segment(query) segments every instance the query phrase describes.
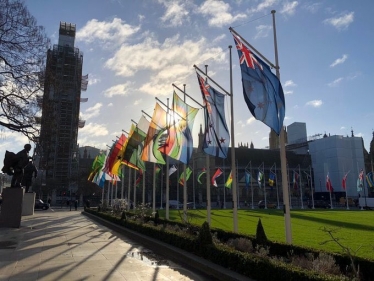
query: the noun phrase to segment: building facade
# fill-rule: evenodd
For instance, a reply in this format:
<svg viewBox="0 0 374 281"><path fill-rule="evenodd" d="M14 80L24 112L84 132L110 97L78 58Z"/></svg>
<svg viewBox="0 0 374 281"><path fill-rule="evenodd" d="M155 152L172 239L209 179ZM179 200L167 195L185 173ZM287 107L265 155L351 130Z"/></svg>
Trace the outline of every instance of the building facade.
<svg viewBox="0 0 374 281"><path fill-rule="evenodd" d="M47 185L53 185L53 189L68 190L77 188L77 181L79 160L77 140L78 132L78 128L82 126L82 121L79 120L79 114L81 98L81 92L87 85L86 78L82 78L83 56L82 52L74 46L76 30L75 24L60 22L59 35L59 39L58 44L53 46L47 53L47 60L45 73L44 92L42 102L42 106L41 129L39 141L37 144L37 152L40 158L39 164L39 168Z"/></svg>

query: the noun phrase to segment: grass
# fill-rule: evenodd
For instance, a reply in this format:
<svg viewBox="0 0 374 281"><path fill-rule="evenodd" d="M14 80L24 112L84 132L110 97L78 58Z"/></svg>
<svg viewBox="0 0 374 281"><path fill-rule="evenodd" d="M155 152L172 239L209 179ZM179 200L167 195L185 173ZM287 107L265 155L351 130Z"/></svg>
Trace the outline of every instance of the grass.
<svg viewBox="0 0 374 281"><path fill-rule="evenodd" d="M313 210L308 209L304 210L291 210L292 244L303 246L334 252L342 252L342 250L336 243L332 242L322 245L321 243L331 239L329 235L322 230L324 228L336 230L335 235L343 245L350 248L353 252L357 250L356 256L368 258L374 260L374 212L370 211L352 210L328 210L320 209ZM285 242L285 230L283 212L282 210L262 210L240 209L238 212L238 232L244 234L255 235L256 227L260 217L266 234L269 240L276 241ZM231 231L233 231L233 214L232 210L213 209L211 212L211 227ZM207 210L188 210L189 221L193 224L201 226L207 217ZM182 210L169 210L169 220L181 221L181 214ZM159 210L161 217L165 217L165 210Z"/></svg>

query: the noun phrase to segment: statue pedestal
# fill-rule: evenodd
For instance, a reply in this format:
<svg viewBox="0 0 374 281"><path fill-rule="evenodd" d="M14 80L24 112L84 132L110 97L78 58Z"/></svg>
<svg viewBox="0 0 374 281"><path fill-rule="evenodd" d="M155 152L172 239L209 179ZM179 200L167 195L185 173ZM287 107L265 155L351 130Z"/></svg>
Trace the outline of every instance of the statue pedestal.
<svg viewBox="0 0 374 281"><path fill-rule="evenodd" d="M33 192L31 193L25 193L23 198L22 211L22 216L25 216L34 215L35 198L36 194Z"/></svg>
<svg viewBox="0 0 374 281"><path fill-rule="evenodd" d="M0 227L20 228L22 210L22 206L24 194L24 188L12 188L8 187L3 189L2 196L2 202L0 218Z"/></svg>

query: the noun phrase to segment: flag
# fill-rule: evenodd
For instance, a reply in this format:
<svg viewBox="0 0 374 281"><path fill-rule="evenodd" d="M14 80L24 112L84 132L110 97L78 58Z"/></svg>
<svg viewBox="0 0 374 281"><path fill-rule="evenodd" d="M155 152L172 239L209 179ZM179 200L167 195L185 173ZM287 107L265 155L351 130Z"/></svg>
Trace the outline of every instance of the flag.
<svg viewBox="0 0 374 281"><path fill-rule="evenodd" d="M258 179L259 188L261 188L262 184L261 186L263 178L263 174L259 169L258 174L257 181Z"/></svg>
<svg viewBox="0 0 374 281"><path fill-rule="evenodd" d="M186 170L182 172L179 179L179 183L182 185L184 185L184 175L186 175L185 178L186 178L186 182L187 182L192 172L193 171L189 168L191 167L186 167Z"/></svg>
<svg viewBox="0 0 374 281"><path fill-rule="evenodd" d="M225 117L224 105L225 99L225 95L219 92L212 87L206 82L204 78L197 73L197 76L205 107L204 106L205 126L205 131L203 145L203 150L206 154L216 156L222 158L227 158L228 147L230 140L230 136L228 128Z"/></svg>
<svg viewBox="0 0 374 281"><path fill-rule="evenodd" d="M104 153L100 153L100 154L96 156L94 160L92 165L90 175L89 173L88 181L93 181L94 177L101 171L106 159L106 155Z"/></svg>
<svg viewBox="0 0 374 281"><path fill-rule="evenodd" d="M348 173L346 173L343 178L342 181L342 187L345 191L346 189L346 182Z"/></svg>
<svg viewBox="0 0 374 281"><path fill-rule="evenodd" d="M329 174L327 174L326 179L326 187L327 191L332 192L333 192L334 189L333 189L331 181L329 177Z"/></svg>
<svg viewBox="0 0 374 281"><path fill-rule="evenodd" d="M123 155L123 160L127 161L133 164L145 172L145 163L141 160L141 156L142 150L144 146L144 141L146 137L146 133L148 130L150 123L144 116L142 116L136 126L132 125L129 136L126 148Z"/></svg>
<svg viewBox="0 0 374 281"><path fill-rule="evenodd" d="M362 168L361 170L358 177L357 182L357 190L358 192L362 191L363 185L363 179L364 173Z"/></svg>
<svg viewBox="0 0 374 281"><path fill-rule="evenodd" d="M160 172L161 170L161 169L157 164L155 170L157 176Z"/></svg>
<svg viewBox="0 0 374 281"><path fill-rule="evenodd" d="M227 179L225 185L225 187L230 188L231 188L232 182L233 181L232 176L232 171L230 171L229 177Z"/></svg>
<svg viewBox="0 0 374 281"><path fill-rule="evenodd" d="M211 180L212 185L216 187L217 187L216 179L220 176L223 172L219 167L214 174Z"/></svg>
<svg viewBox="0 0 374 281"><path fill-rule="evenodd" d="M368 172L370 173L367 173L366 177L367 183L370 188L374 187L373 173L372 172Z"/></svg>
<svg viewBox="0 0 374 281"><path fill-rule="evenodd" d="M252 114L256 119L261 121L271 128L279 135L282 128L285 114L285 100L283 90L280 82L276 75L272 74L270 67L259 58L245 46L238 36L233 34L238 52L241 69L242 77L243 95L249 109Z"/></svg>
<svg viewBox="0 0 374 281"><path fill-rule="evenodd" d="M156 103L153 114L144 143L143 151L142 152L141 159L144 161L162 164L166 163L162 153L158 149L154 149L154 140L155 138L161 130L165 130L167 126L166 124L167 116L167 112L157 103Z"/></svg>
<svg viewBox="0 0 374 281"><path fill-rule="evenodd" d="M202 175L206 174L206 170L204 167L202 170L198 175L197 180L199 184L202 184L201 179Z"/></svg>
<svg viewBox="0 0 374 281"><path fill-rule="evenodd" d="M177 167L174 165L172 165L169 169L169 176L175 172L177 171Z"/></svg>
<svg viewBox="0 0 374 281"><path fill-rule="evenodd" d="M185 164L188 163L192 155L193 147L192 130L194 122L195 117L198 112L198 108L194 108L185 103L174 91L173 100L173 109L174 115L171 121L168 125L168 128L164 129L159 132L157 136L154 144L159 151L164 154L168 156Z"/></svg>
<svg viewBox="0 0 374 281"><path fill-rule="evenodd" d="M143 171L141 170L139 170L135 184L135 185L137 188L140 183L143 177Z"/></svg>
<svg viewBox="0 0 374 281"><path fill-rule="evenodd" d="M293 187L296 191L298 189L298 185L299 175L294 169L293 172Z"/></svg>
<svg viewBox="0 0 374 281"><path fill-rule="evenodd" d="M272 172L270 172L269 177L269 186L273 187L275 182L275 178L276 178L274 173Z"/></svg>
<svg viewBox="0 0 374 281"><path fill-rule="evenodd" d="M250 172L246 170L245 173L245 187L248 189L250 185L251 179L251 174Z"/></svg>

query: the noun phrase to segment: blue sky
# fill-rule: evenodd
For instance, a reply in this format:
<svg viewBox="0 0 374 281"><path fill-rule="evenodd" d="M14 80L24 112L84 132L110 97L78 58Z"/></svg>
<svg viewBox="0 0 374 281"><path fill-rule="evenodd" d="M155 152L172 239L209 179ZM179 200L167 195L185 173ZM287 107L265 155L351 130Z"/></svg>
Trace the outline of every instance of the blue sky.
<svg viewBox="0 0 374 281"><path fill-rule="evenodd" d="M281 80L286 97L286 111L285 126L295 122L306 122L308 137L316 134L351 135L351 127L356 136L362 136L367 150L372 137L374 113L373 108L373 82L374 19L372 15L374 0L353 1L349 0L327 1L241 0L234 1L152 0L67 0L63 1L25 0L26 5L39 24L44 26L53 43L57 43L60 20L77 25L76 45L84 54L83 74L89 74L89 85L87 91L82 93L82 97L88 97L88 102L81 104L81 118L87 121L85 127L79 130L78 142L80 146L88 145L104 149L124 130L129 131L132 119L138 122L143 110L152 116L156 96L165 102L168 97L172 100L173 82L181 88L186 84L186 92L198 101L202 102L193 64L203 69L205 64L209 64L208 73L223 87L229 91L229 45L236 46L228 28L232 27L267 58L274 63L274 49L271 10L276 10L276 22ZM235 124L235 144L253 142L256 149L268 147L269 128L252 117L244 101L242 91L240 70L237 52L233 47L234 118ZM17 134L5 132L0 147L0 154L6 150L19 151L28 140ZM203 121L202 109L195 121L193 137L197 146L197 133ZM229 99L227 99L227 119L229 123ZM188 99L192 106L199 107Z"/></svg>

